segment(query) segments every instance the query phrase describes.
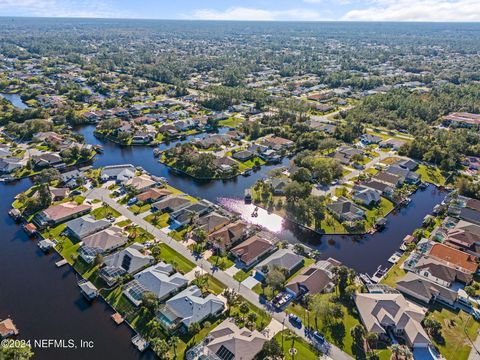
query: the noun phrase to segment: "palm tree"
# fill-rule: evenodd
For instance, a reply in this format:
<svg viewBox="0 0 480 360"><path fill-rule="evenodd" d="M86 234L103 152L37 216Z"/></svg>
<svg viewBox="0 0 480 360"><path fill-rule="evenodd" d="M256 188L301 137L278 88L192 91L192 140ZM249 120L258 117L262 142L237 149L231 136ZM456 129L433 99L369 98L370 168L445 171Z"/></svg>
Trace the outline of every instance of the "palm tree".
<svg viewBox="0 0 480 360"><path fill-rule="evenodd" d="M398 360L398 356L399 356L401 352L401 348L400 345L396 344L394 344L391 346L391 350L395 360Z"/></svg>

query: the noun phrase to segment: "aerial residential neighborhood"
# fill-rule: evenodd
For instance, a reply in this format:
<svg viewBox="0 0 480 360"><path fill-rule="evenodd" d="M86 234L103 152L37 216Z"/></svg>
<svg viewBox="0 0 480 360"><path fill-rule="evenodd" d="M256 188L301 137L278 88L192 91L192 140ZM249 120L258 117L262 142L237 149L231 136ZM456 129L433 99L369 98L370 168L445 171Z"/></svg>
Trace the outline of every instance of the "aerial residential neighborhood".
<svg viewBox="0 0 480 360"><path fill-rule="evenodd" d="M468 18L441 18L444 22L395 22L396 17L379 22L319 21L306 15L325 4L315 1L300 2L308 11L285 10L280 3L270 17L260 10L232 7L222 14L206 7L170 20L130 19L136 12L161 6L142 0L128 17L123 2L95 5L95 12L106 7L124 9L114 16L85 16L91 5L75 2L71 8L85 6L85 12L57 13L68 0L42 3L53 14L28 12L24 5L1 4L0 31L0 203L2 213L0 251L0 359L176 359L199 360L327 359L340 360L477 360L480 356L480 99L479 70L480 32L473 4ZM398 8L387 2L372 2L371 6L394 11ZM432 13L444 14L432 0ZM368 10L359 8L342 20ZM462 0L447 2L461 9ZM357 6L346 1L335 8Z"/></svg>

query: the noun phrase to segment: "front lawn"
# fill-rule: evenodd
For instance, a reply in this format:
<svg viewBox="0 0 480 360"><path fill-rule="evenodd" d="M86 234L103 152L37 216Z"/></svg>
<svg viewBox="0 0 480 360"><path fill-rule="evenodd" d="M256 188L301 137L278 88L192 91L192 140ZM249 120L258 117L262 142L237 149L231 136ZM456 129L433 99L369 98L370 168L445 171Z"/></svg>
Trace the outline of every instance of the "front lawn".
<svg viewBox="0 0 480 360"><path fill-rule="evenodd" d="M103 219L109 216L112 216L116 218L120 216L120 213L114 209L107 205L103 205L103 206L97 208L93 210L92 210L90 214L96 219L99 220L99 219Z"/></svg>
<svg viewBox="0 0 480 360"><path fill-rule="evenodd" d="M302 338L294 334L289 330L285 330L275 335L274 338L281 348L283 342L283 351L285 359L289 359L314 360L319 360L320 352L310 344ZM294 356L291 355L290 350L292 347L296 349Z"/></svg>
<svg viewBox="0 0 480 360"><path fill-rule="evenodd" d="M382 277L381 283L389 286L393 288L395 288L398 280L407 274L408 273L404 270L399 267L404 263L404 262L410 254L411 253L404 253L401 257L399 261L390 268L383 278Z"/></svg>
<svg viewBox="0 0 480 360"><path fill-rule="evenodd" d="M249 277L253 274L253 269L246 272L242 269L243 270L239 270L233 277L236 281L242 282L243 281Z"/></svg>
<svg viewBox="0 0 480 360"><path fill-rule="evenodd" d="M151 205L149 204L141 204L143 205L134 204L128 208L131 212L135 214L139 214L150 210L151 209Z"/></svg>
<svg viewBox="0 0 480 360"><path fill-rule="evenodd" d="M216 266L221 270L225 270L229 268L234 265L233 261L232 261L226 256L220 256L214 255L210 257L209 256L208 260L212 265Z"/></svg>
<svg viewBox="0 0 480 360"><path fill-rule="evenodd" d="M160 229L164 228L168 226L168 222L170 217L168 213L159 213L155 212L155 213L149 215L144 218L144 220L150 223L156 227Z"/></svg>
<svg viewBox="0 0 480 360"><path fill-rule="evenodd" d="M444 307L434 306L432 311L428 313L427 317L437 320L442 326L440 339L433 339L434 344L443 356L448 360L467 360L472 349L471 341L475 341L479 327L479 322L475 321L470 315L462 311L455 312Z"/></svg>
<svg viewBox="0 0 480 360"><path fill-rule="evenodd" d="M187 273L194 269L196 266L195 264L171 248L167 244L161 243L157 245L160 249L160 258L165 262L173 265L176 269L178 271L183 274Z"/></svg>

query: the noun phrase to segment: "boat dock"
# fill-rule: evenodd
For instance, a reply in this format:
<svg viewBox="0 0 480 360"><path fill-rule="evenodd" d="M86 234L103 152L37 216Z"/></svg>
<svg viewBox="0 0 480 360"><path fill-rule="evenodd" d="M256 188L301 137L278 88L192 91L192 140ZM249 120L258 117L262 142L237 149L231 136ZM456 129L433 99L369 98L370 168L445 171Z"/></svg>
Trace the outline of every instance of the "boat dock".
<svg viewBox="0 0 480 360"><path fill-rule="evenodd" d="M63 259L59 261L54 264L58 267L61 267L69 263L67 261L66 259Z"/></svg>
<svg viewBox="0 0 480 360"><path fill-rule="evenodd" d="M146 350L149 346L150 345L148 341L141 336L142 335L137 334L131 339L132 343L132 344L136 346L138 350L142 352Z"/></svg>

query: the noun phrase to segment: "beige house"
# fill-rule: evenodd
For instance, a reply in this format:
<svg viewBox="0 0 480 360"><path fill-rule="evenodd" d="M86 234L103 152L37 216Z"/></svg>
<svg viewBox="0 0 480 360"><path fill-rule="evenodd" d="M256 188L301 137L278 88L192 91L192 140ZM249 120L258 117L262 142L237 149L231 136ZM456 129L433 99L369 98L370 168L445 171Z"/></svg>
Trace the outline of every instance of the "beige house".
<svg viewBox="0 0 480 360"><path fill-rule="evenodd" d="M357 307L363 324L368 332L376 333L381 337L388 337L388 333L392 333L396 336L403 339L411 347L426 347L430 345L430 340L427 334L423 328L421 322L425 316L424 310L420 307L406 300L403 295L396 293L360 293L355 295L355 302Z"/></svg>
<svg viewBox="0 0 480 360"><path fill-rule="evenodd" d="M198 345L188 351L185 357L189 360L206 359L231 359L252 360L261 350L264 344L268 340L265 336L256 330L251 331L246 328L239 328L232 319L227 319L219 325Z"/></svg>

